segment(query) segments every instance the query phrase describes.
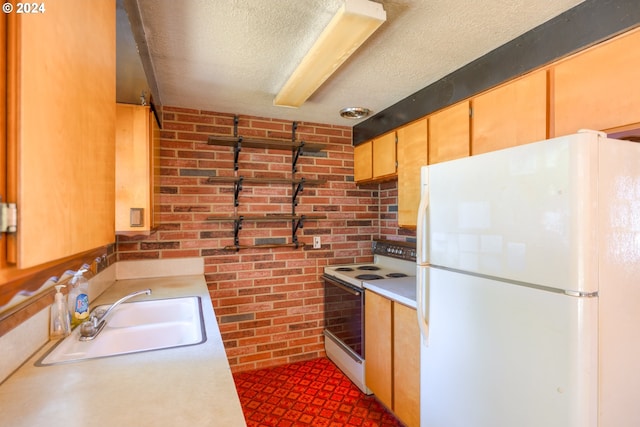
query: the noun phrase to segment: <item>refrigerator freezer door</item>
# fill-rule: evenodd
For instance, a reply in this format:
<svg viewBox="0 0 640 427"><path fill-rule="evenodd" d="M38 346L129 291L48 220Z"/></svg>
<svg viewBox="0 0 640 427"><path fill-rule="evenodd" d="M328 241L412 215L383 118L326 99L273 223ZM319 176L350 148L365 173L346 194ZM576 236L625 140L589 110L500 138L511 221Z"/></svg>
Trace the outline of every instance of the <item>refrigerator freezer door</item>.
<svg viewBox="0 0 640 427"><path fill-rule="evenodd" d="M421 427L596 427L597 421L597 298L580 298L428 267L427 277L430 297L428 342L421 347Z"/></svg>
<svg viewBox="0 0 640 427"><path fill-rule="evenodd" d="M492 276L578 292L594 292L598 290L597 241L598 144L603 137L596 133L588 132L502 150L429 166L429 247L431 264Z"/></svg>

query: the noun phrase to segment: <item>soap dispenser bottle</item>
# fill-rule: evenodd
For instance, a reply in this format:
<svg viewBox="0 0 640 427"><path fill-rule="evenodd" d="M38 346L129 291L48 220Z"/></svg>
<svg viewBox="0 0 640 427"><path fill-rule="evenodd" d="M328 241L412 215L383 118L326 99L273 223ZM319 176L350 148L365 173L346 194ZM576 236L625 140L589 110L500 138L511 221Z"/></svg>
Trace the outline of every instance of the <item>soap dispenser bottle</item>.
<svg viewBox="0 0 640 427"><path fill-rule="evenodd" d="M62 288L66 285L55 285L56 291L53 305L51 307L50 330L50 339L56 339L63 338L70 334L71 330L70 321L70 317L67 305L63 295L60 290Z"/></svg>
<svg viewBox="0 0 640 427"><path fill-rule="evenodd" d="M74 327L85 321L89 316L88 280L82 275L88 270L84 269L79 269L74 275L74 276L70 281L71 289L69 293L69 299L68 304L71 317L71 326Z"/></svg>

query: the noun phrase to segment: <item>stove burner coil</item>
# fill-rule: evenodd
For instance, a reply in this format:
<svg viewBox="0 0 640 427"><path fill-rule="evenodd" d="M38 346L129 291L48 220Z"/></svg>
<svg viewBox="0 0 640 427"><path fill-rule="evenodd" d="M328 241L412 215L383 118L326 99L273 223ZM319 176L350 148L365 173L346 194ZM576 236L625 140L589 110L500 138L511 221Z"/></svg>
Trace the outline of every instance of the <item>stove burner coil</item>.
<svg viewBox="0 0 640 427"><path fill-rule="evenodd" d="M354 269L350 267L338 267L340 268L336 268L335 271L346 272L350 271L354 271Z"/></svg>
<svg viewBox="0 0 640 427"><path fill-rule="evenodd" d="M376 271L380 269L380 267L373 265L364 265L366 266L362 266L358 267L358 270L371 271Z"/></svg>
<svg viewBox="0 0 640 427"><path fill-rule="evenodd" d="M398 278L407 277L407 274L396 272L392 273L390 273L386 275L387 277L392 278Z"/></svg>
<svg viewBox="0 0 640 427"><path fill-rule="evenodd" d="M359 280L374 280L383 279L383 277L379 275L375 274L362 274L355 277L355 278Z"/></svg>

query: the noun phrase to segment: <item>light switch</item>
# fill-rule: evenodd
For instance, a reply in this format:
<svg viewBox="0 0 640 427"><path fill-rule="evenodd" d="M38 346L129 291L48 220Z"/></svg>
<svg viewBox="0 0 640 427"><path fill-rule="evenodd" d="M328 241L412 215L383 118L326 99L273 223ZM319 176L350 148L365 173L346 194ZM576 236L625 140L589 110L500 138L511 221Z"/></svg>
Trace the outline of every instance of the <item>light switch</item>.
<svg viewBox="0 0 640 427"><path fill-rule="evenodd" d="M130 208L130 226L133 227L143 227L144 225L144 208Z"/></svg>

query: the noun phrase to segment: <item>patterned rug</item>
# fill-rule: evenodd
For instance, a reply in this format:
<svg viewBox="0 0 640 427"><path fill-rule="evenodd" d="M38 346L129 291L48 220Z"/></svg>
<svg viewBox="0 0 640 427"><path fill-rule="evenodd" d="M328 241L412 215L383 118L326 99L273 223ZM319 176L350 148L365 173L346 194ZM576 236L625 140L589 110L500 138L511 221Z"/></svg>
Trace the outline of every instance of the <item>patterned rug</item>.
<svg viewBox="0 0 640 427"><path fill-rule="evenodd" d="M270 368L237 373L233 375L248 427L290 427L301 426L324 427L353 426L372 427L402 427L401 423L372 396L364 395L327 357Z"/></svg>

